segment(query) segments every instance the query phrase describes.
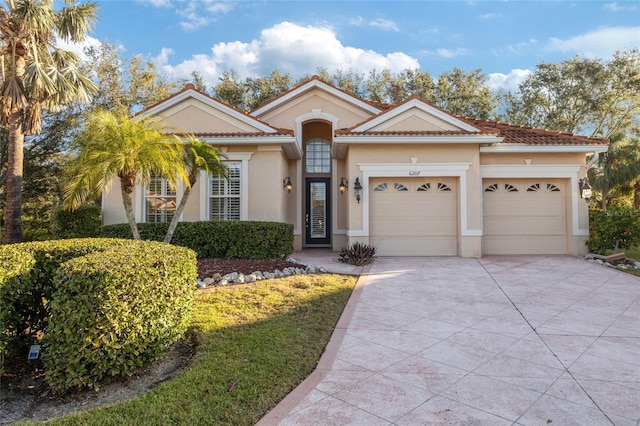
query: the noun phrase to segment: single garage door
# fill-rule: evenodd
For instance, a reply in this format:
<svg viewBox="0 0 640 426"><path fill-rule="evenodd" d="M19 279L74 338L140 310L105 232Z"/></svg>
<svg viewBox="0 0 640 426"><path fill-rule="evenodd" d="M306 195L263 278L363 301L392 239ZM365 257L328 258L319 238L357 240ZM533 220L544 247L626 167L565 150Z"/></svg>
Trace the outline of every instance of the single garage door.
<svg viewBox="0 0 640 426"><path fill-rule="evenodd" d="M377 254L383 256L457 256L457 178L370 178L370 241L377 249Z"/></svg>
<svg viewBox="0 0 640 426"><path fill-rule="evenodd" d="M483 201L484 221L483 254L567 254L567 231L566 182L561 179L483 179Z"/></svg>

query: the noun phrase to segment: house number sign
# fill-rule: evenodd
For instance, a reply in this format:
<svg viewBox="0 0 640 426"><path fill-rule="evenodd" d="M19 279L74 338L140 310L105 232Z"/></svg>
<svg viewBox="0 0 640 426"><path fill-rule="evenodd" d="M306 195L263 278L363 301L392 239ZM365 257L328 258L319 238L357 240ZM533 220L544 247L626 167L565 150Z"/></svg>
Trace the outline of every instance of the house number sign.
<svg viewBox="0 0 640 426"><path fill-rule="evenodd" d="M414 170L410 171L409 172L409 176L418 176L420 175L420 171Z"/></svg>

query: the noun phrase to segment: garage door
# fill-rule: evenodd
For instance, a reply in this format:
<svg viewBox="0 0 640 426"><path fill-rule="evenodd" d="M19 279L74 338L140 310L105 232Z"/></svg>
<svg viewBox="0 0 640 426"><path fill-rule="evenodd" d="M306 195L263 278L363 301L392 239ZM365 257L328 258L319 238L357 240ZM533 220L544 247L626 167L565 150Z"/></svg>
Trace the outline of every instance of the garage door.
<svg viewBox="0 0 640 426"><path fill-rule="evenodd" d="M436 256L457 255L457 178L371 178L370 183L370 241L377 249L377 253L382 256Z"/></svg>
<svg viewBox="0 0 640 426"><path fill-rule="evenodd" d="M484 229L483 254L567 254L567 229L566 184L563 179L483 179Z"/></svg>

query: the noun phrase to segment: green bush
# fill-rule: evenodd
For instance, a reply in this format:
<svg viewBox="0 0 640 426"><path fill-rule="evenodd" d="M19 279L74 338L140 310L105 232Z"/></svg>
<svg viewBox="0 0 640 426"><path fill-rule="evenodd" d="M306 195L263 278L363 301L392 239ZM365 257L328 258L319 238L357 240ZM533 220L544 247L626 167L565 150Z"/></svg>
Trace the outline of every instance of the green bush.
<svg viewBox="0 0 640 426"><path fill-rule="evenodd" d="M69 261L61 266L55 278L56 292L50 304L51 317L46 336L49 348L44 357L45 375L48 384L57 390L75 387L96 387L115 377L129 376L142 367L147 366L164 354L185 333L190 317L190 311L195 295L197 270L195 253L191 250L154 242L141 242L103 253L95 253Z"/></svg>
<svg viewBox="0 0 640 426"><path fill-rule="evenodd" d="M590 235L587 244L591 252L596 253L604 253L611 249L614 253L621 249L629 248L640 244L640 211L631 209L612 209L607 211L597 210L590 212Z"/></svg>
<svg viewBox="0 0 640 426"><path fill-rule="evenodd" d="M53 279L59 265L73 258L97 251L103 251L124 244L128 244L127 240L89 239L80 240L56 240L41 242L32 242L0 246L0 331L0 349L11 352L23 350L26 345L34 342L46 327L49 314L47 302L52 298L54 290Z"/></svg>
<svg viewBox="0 0 640 426"><path fill-rule="evenodd" d="M253 259L276 258L285 258L293 252L293 225L279 222L249 221L203 221L199 222L180 222L177 227L172 240L172 244L189 248L197 253L198 258L224 258L228 259L237 258ZM142 223L138 225L142 240L163 241L169 223ZM132 238L129 224L103 225L98 232L101 237L119 238Z"/></svg>
<svg viewBox="0 0 640 426"><path fill-rule="evenodd" d="M339 260L343 262L358 266L366 265L372 263L375 259L376 247L358 242L353 242L350 246L342 248Z"/></svg>
<svg viewBox="0 0 640 426"><path fill-rule="evenodd" d="M112 377L131 374L133 369L147 364L162 354L184 331L189 318L188 313L194 296L197 271L195 253L190 250L161 243L112 239L71 239L0 246L0 351L23 350L38 339L42 342L46 379L52 387L60 390L82 386L96 386Z"/></svg>
<svg viewBox="0 0 640 426"><path fill-rule="evenodd" d="M57 238L82 238L97 237L98 230L101 225L101 211L100 206L90 204L86 204L73 211L64 210L60 205L54 209L52 217L52 229L53 235Z"/></svg>

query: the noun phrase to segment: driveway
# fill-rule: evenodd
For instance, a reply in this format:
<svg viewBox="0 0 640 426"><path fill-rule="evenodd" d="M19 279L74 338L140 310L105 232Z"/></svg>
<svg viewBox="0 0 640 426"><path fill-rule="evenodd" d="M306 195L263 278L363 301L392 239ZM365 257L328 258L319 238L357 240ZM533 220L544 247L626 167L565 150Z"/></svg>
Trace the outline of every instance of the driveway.
<svg viewBox="0 0 640 426"><path fill-rule="evenodd" d="M569 256L521 256L517 257L455 258L380 258L363 273L316 371L262 420L258 425L469 425L638 425L640 421L640 278ZM331 271L344 272L344 265L335 263L334 255L315 258ZM302 260L313 264L314 254L306 252Z"/></svg>

